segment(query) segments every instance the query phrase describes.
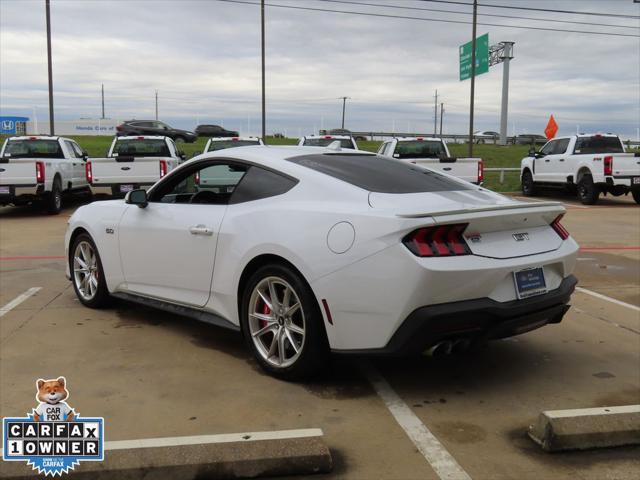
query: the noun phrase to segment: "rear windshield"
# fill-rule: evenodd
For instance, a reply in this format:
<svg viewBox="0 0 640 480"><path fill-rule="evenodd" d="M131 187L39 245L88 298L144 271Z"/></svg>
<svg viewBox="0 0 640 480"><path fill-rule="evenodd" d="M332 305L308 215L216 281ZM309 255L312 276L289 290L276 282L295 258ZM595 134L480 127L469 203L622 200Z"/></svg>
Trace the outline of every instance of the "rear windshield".
<svg viewBox="0 0 640 480"><path fill-rule="evenodd" d="M209 152L214 151L230 148L244 146L258 145L260 141L256 140L230 140L226 141L212 141L207 151Z"/></svg>
<svg viewBox="0 0 640 480"><path fill-rule="evenodd" d="M29 158L33 157L44 158L65 158L58 140L51 140L35 139L33 140L27 139L25 140L9 140L4 151L5 155L10 154L12 158Z"/></svg>
<svg viewBox="0 0 640 480"><path fill-rule="evenodd" d="M351 139L344 139L322 138L318 138L310 139L308 138L304 140L303 146L327 146L336 141L340 142L341 148L354 149L353 143Z"/></svg>
<svg viewBox="0 0 640 480"><path fill-rule="evenodd" d="M619 137L593 136L591 137L577 137L576 144L574 150L574 154L592 154L615 153L623 153L623 147Z"/></svg>
<svg viewBox="0 0 640 480"><path fill-rule="evenodd" d="M119 156L133 156L144 157L167 156L171 156L165 139L132 139L130 140L117 140L113 149L112 156L116 154Z"/></svg>
<svg viewBox="0 0 640 480"><path fill-rule="evenodd" d="M403 141L397 143L394 153L398 155L396 158L439 158L446 157L447 154L441 141L423 141L417 140L415 141Z"/></svg>
<svg viewBox="0 0 640 480"><path fill-rule="evenodd" d="M371 192L386 193L412 193L467 190L472 188L472 184L468 186L460 182L455 181L431 170L378 155L351 155L329 154L317 154L287 158L291 162L304 166L351 184Z"/></svg>

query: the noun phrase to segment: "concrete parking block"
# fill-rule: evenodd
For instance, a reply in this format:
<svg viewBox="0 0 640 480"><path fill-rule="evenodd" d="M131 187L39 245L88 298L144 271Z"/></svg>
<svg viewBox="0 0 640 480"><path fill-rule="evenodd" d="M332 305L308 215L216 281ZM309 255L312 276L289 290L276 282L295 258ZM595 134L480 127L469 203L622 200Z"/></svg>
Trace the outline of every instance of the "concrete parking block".
<svg viewBox="0 0 640 480"><path fill-rule="evenodd" d="M251 432L230 434L115 441L105 443L105 462L85 462L68 475L75 479L112 480L130 480L143 478L147 480L172 478L184 480L193 479L225 479L288 475L307 475L330 472L332 468L331 454L323 439L323 432L319 429L304 429L267 432ZM22 462L3 462L0 477L4 479L19 480L33 478L34 472Z"/></svg>
<svg viewBox="0 0 640 480"><path fill-rule="evenodd" d="M541 413L535 425L530 426L528 433L530 437L546 451L551 452L567 450L578 450L640 444L640 405L620 406L548 411Z"/></svg>

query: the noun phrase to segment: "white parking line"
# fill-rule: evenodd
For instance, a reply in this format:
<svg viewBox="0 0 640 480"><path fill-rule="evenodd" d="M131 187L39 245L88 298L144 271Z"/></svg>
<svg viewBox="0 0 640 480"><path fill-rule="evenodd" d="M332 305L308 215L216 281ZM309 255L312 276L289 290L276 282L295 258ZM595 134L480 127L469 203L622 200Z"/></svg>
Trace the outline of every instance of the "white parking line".
<svg viewBox="0 0 640 480"><path fill-rule="evenodd" d="M21 294L13 300L1 308L0 309L0 317L4 316L4 315L39 291L43 287L33 287Z"/></svg>
<svg viewBox="0 0 640 480"><path fill-rule="evenodd" d="M423 455L440 479L453 480L471 480L471 478L430 431L413 412L410 408L396 393L384 378L368 363L362 363L361 367L365 375L394 418L414 444Z"/></svg>
<svg viewBox="0 0 640 480"><path fill-rule="evenodd" d="M582 293L584 293L603 300L631 309L635 311L640 312L640 307L615 299L587 289L580 287L576 287L576 290Z"/></svg>
<svg viewBox="0 0 640 480"><path fill-rule="evenodd" d="M175 446L243 442L302 438L317 437L323 437L323 431L318 428L312 428L308 429L300 429L276 431L235 433L229 434L221 434L190 436L154 438L116 441L109 441L105 442L105 450L116 450L142 448L169 447Z"/></svg>

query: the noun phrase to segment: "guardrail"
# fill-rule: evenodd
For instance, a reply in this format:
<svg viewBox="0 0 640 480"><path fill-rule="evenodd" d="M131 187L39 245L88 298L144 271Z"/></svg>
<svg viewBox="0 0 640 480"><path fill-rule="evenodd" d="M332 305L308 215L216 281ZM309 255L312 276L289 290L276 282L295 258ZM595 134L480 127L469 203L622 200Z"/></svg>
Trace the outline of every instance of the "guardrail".
<svg viewBox="0 0 640 480"><path fill-rule="evenodd" d="M510 172L520 172L520 168L506 168L498 167L496 168L484 168L484 172L500 172L499 183L502 184L504 183L505 172L509 171Z"/></svg>

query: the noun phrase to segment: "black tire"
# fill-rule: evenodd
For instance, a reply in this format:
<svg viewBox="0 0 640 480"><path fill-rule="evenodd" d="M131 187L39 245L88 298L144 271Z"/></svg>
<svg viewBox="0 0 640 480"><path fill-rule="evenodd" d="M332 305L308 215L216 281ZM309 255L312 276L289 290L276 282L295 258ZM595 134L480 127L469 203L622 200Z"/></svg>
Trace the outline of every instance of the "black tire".
<svg viewBox="0 0 640 480"><path fill-rule="evenodd" d="M176 136L175 138L175 142L176 144L180 143L184 143L186 142L186 138L182 136Z"/></svg>
<svg viewBox="0 0 640 480"><path fill-rule="evenodd" d="M320 371L328 362L329 347L324 326L324 320L314 295L310 288L301 276L290 268L279 264L269 264L260 268L251 275L242 294L240 309L240 319L242 331L247 345L252 352L259 365L267 372L275 377L289 381L300 380L312 376ZM292 364L285 366L274 365L275 359L271 362L264 358L256 343L261 341L263 337L259 337L254 341L249 319L249 313L255 289L269 278L283 280L292 288L300 303L303 317L304 338L298 347L300 352ZM274 342L275 333L266 333L265 344ZM274 320L273 327L285 330L284 326L285 318L281 322ZM287 339L290 353L293 349L291 341Z"/></svg>
<svg viewBox="0 0 640 480"><path fill-rule="evenodd" d="M637 190L632 190L632 196L636 203L639 204L640 204L640 189L635 189Z"/></svg>
<svg viewBox="0 0 640 480"><path fill-rule="evenodd" d="M524 196L532 196L536 194L536 189L531 172L528 169L523 172L521 183L522 192Z"/></svg>
<svg viewBox="0 0 640 480"><path fill-rule="evenodd" d="M83 233L75 238L69 252L69 267L71 275L71 279L75 293L82 304L87 307L96 309L108 306L111 302L112 298L109 294L99 253L95 244L90 235ZM87 298L82 293L80 289L74 268L74 258L79 245L84 242L90 245L95 253L96 260L95 264L97 275L97 287L94 294L91 298Z"/></svg>
<svg viewBox="0 0 640 480"><path fill-rule="evenodd" d="M47 213L52 215L59 214L62 209L62 190L60 178L56 177L53 182L52 191L47 194L44 201L45 208Z"/></svg>
<svg viewBox="0 0 640 480"><path fill-rule="evenodd" d="M600 194L600 190L594 183L591 174L584 174L578 183L577 188L578 196L582 204L587 205L594 205L598 200Z"/></svg>

